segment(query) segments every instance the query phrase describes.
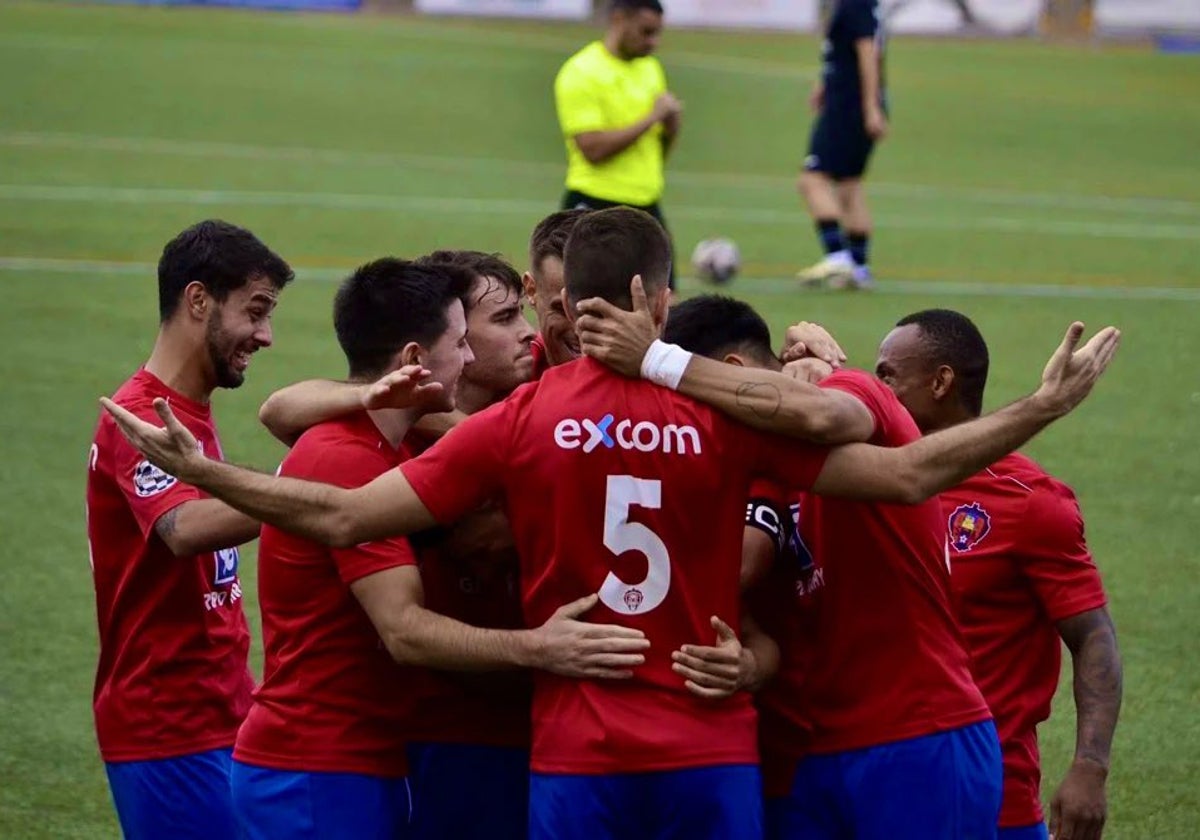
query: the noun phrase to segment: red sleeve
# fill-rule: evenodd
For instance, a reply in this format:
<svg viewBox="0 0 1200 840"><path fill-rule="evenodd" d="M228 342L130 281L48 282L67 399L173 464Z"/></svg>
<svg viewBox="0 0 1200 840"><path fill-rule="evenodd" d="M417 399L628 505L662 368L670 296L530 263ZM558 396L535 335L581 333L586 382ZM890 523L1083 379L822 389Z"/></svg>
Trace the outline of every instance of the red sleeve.
<svg viewBox="0 0 1200 840"><path fill-rule="evenodd" d="M145 459L125 438L110 420L105 420L111 427L109 437L112 448L115 480L124 495L144 538L148 537L158 518L183 503L206 498L202 492L193 486L182 483ZM162 423L152 406L143 403L123 406L140 418L157 426ZM194 428L185 414L179 414L180 419L198 438L205 430Z"/></svg>
<svg viewBox="0 0 1200 840"><path fill-rule="evenodd" d="M1083 518L1073 491L1059 483L1038 484L1030 496L1023 523L1025 528L1026 544L1021 552L1023 572L1030 582L1049 618L1056 622L1105 605L1106 597L1099 574L1085 540Z"/></svg>
<svg viewBox="0 0 1200 840"><path fill-rule="evenodd" d="M858 399L870 412L874 421L874 428L870 440L875 440L885 428L893 407L892 403L887 401L879 388L887 388L872 375L856 370L846 370L837 372L822 380L819 387L842 391Z"/></svg>
<svg viewBox="0 0 1200 840"><path fill-rule="evenodd" d="M346 488L355 488L365 485L390 469L392 465L375 450L361 442L329 444L325 441L313 441L310 449L302 440L284 462L280 471L282 475L327 483ZM350 548L330 549L341 581L348 585L361 578L391 568L418 564L408 539L396 537L369 543L363 543Z"/></svg>
<svg viewBox="0 0 1200 840"><path fill-rule="evenodd" d="M511 449L513 421L516 411L515 398L510 398L468 418L420 456L399 466L411 487L439 524L450 524L502 493L507 473L507 459Z"/></svg>

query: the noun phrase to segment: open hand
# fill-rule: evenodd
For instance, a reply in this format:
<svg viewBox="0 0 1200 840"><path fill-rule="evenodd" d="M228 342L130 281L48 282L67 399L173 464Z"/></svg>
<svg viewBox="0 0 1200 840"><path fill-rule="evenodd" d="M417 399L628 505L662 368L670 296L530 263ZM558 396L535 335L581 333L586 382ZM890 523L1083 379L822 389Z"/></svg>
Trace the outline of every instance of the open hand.
<svg viewBox="0 0 1200 840"><path fill-rule="evenodd" d="M143 420L106 397L101 397L100 404L114 419L118 427L126 438L146 459L165 472L186 483L194 484L195 471L207 461L192 433L177 419L165 399L155 398L153 405L165 427L157 427Z"/></svg>
<svg viewBox="0 0 1200 840"><path fill-rule="evenodd" d="M408 365L386 374L374 382L364 387L362 394L363 407L369 410L409 408L428 405L436 407L441 398L444 389L442 383L428 380L433 373L419 365Z"/></svg>
<svg viewBox="0 0 1200 840"><path fill-rule="evenodd" d="M685 645L672 654L672 671L685 678L685 686L694 694L709 699L723 699L733 695L745 685L745 670L749 664L743 654L743 648L735 632L720 617L712 616L711 624L717 634L716 646Z"/></svg>
<svg viewBox="0 0 1200 840"><path fill-rule="evenodd" d="M1093 336L1082 348L1076 349L1084 331L1084 323L1074 321L1068 329L1064 339L1045 366L1041 385L1034 396L1045 409L1056 417L1063 416L1075 408L1090 392L1095 383L1111 362L1120 344L1121 332L1114 327L1106 327Z"/></svg>
<svg viewBox="0 0 1200 840"><path fill-rule="evenodd" d="M535 633L539 634L540 648L537 666L558 675L575 678L610 679L627 679L633 676L631 669L645 663L644 651L649 648L650 642L640 630L616 625L601 625L582 621L578 618L596 606L599 601L599 594L592 594L559 608Z"/></svg>
<svg viewBox="0 0 1200 840"><path fill-rule="evenodd" d="M651 312L640 276L635 276L630 285L633 307L633 312L624 310L600 298L590 298L577 303L578 318L575 324L583 353L596 359L625 376L636 378L640 376L642 360L651 344L658 336L658 329Z"/></svg>
<svg viewBox="0 0 1200 840"><path fill-rule="evenodd" d="M847 356L835 339L824 327L812 322L800 322L789 327L786 332L783 352L780 359L785 363L808 357L815 358L825 362L834 368L838 368L847 360Z"/></svg>

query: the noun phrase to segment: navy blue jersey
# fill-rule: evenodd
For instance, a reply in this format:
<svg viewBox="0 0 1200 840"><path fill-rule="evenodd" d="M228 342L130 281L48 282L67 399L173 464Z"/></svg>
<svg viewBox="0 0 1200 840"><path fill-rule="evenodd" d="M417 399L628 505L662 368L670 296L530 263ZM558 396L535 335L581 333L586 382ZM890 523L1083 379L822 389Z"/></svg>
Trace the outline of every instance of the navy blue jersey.
<svg viewBox="0 0 1200 840"><path fill-rule="evenodd" d="M825 88L825 102L827 108L861 110L861 81L855 45L857 41L869 38L875 41L879 57L880 90L881 104L885 101L883 72L885 39L884 31L879 19L880 15L878 0L837 0L829 18L822 50L822 77Z"/></svg>

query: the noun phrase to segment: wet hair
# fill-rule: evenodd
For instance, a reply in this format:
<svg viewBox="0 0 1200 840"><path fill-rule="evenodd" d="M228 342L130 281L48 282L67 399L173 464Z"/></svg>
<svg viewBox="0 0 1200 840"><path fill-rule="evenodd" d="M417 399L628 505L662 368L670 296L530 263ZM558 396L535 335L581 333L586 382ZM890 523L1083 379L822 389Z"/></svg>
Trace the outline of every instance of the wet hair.
<svg viewBox="0 0 1200 840"><path fill-rule="evenodd" d="M989 354L985 340L976 326L966 315L947 309L928 309L907 316L896 323L897 328L914 324L919 327L923 341L923 351L930 368L946 365L954 371L958 397L963 407L975 417L982 413L983 397L989 369Z"/></svg>
<svg viewBox="0 0 1200 840"><path fill-rule="evenodd" d="M193 282L200 282L215 300L223 303L231 293L255 280L265 278L277 290L281 289L295 277L289 265L248 230L220 220L204 220L182 231L165 246L158 264L159 322L167 322L178 310L185 288Z"/></svg>
<svg viewBox="0 0 1200 840"><path fill-rule="evenodd" d="M391 364L396 354L410 341L427 347L437 341L449 327L448 310L454 300L463 301L475 278L469 271L442 264L427 264L389 257L376 260L359 267L340 286L334 299L334 325L338 340L347 359L351 378L372 378L383 374Z"/></svg>
<svg viewBox="0 0 1200 840"><path fill-rule="evenodd" d="M499 254L468 250L438 250L417 259L416 263L422 265L445 265L461 271L469 272L473 277L472 287L464 304L468 310L483 297L492 291L497 283L503 288L519 296L523 295L521 276L514 267Z"/></svg>
<svg viewBox="0 0 1200 840"><path fill-rule="evenodd" d="M578 220L566 244L564 263L565 288L572 303L589 297L600 297L617 306L631 310L630 282L635 275L640 275L647 295L652 296L667 286L671 267L672 254L670 242L662 225L646 212L628 207L618 207L590 212Z"/></svg>
<svg viewBox="0 0 1200 840"><path fill-rule="evenodd" d="M776 357L771 348L770 329L761 316L747 303L725 296L709 294L691 298L671 306L663 337L664 341L678 345L687 351L718 360L731 353L746 355L758 362L765 364Z"/></svg>

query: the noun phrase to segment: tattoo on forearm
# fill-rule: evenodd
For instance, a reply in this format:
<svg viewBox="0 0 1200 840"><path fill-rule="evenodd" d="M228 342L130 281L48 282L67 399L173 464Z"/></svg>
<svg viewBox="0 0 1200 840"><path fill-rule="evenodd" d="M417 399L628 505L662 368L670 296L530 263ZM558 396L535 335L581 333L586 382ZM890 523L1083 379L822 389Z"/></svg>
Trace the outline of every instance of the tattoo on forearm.
<svg viewBox="0 0 1200 840"><path fill-rule="evenodd" d="M1112 741L1121 705L1123 686L1123 671L1114 628L1108 615L1101 610L1078 617L1080 623L1072 629L1074 638L1068 640L1073 653L1074 694L1077 712L1076 757L1090 760L1108 766Z"/></svg>
<svg viewBox="0 0 1200 840"><path fill-rule="evenodd" d="M177 523L176 521L179 513L180 507L175 507L159 517L155 524L155 529L160 538L165 539L174 534Z"/></svg>
<svg viewBox="0 0 1200 840"><path fill-rule="evenodd" d="M738 386L736 390L736 401L738 407L749 411L761 419L770 420L777 416L782 406L782 396L778 387L765 383L747 382Z"/></svg>

